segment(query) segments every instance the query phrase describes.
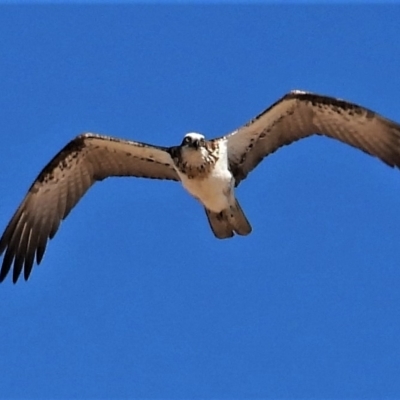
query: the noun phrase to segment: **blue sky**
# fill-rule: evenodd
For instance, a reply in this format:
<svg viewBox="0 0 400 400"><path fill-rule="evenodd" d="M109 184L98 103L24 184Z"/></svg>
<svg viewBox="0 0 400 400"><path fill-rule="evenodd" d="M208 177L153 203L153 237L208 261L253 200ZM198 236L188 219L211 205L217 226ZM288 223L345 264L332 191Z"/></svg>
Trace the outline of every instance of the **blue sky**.
<svg viewBox="0 0 400 400"><path fill-rule="evenodd" d="M214 238L201 207L176 183L136 179L111 179L95 185L66 219L28 283L13 284L8 280L0 286L0 397L11 398L400 398L400 172L354 149L328 139L312 137L281 150L267 158L238 189L237 195L253 227L252 235L221 241ZM89 131L163 145L178 144L187 131L198 131L212 138L236 129L291 89L302 89L352 100L400 122L400 6L243 6L146 6L142 5L62 6L0 6L0 99L2 142L0 150L0 226L4 228L38 172L60 148L80 132Z"/></svg>

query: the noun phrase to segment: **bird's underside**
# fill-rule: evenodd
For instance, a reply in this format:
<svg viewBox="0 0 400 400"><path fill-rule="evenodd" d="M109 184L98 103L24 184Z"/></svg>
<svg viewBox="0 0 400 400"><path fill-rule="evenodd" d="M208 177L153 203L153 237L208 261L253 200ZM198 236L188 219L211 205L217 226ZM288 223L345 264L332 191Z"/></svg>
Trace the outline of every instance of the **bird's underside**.
<svg viewBox="0 0 400 400"><path fill-rule="evenodd" d="M28 280L35 261L40 264L48 241L54 237L61 222L94 183L109 177L138 177L178 181L203 204L213 233L219 238L228 238L236 234L243 235L250 233L251 228L234 194L234 188L267 156L281 147L315 134L326 136L340 141L378 158L391 167L400 167L400 125L358 105L335 98L299 91L291 91L245 125L231 133L213 140L205 140L204 136L195 133L187 134L180 146L162 147L93 134L80 135L67 144L41 171L8 224L0 240L0 254L5 253L0 273L0 282L4 280L12 268L13 283L17 281L23 271L24 278Z"/></svg>

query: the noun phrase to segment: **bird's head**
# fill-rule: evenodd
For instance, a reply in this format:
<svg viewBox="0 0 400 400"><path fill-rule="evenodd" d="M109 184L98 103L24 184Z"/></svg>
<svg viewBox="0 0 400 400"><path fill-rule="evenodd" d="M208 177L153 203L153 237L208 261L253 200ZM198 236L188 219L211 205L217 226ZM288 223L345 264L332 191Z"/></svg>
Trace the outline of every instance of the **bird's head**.
<svg viewBox="0 0 400 400"><path fill-rule="evenodd" d="M206 143L205 138L202 134L192 132L185 135L182 142L181 147L190 148L196 150L200 148L205 147Z"/></svg>

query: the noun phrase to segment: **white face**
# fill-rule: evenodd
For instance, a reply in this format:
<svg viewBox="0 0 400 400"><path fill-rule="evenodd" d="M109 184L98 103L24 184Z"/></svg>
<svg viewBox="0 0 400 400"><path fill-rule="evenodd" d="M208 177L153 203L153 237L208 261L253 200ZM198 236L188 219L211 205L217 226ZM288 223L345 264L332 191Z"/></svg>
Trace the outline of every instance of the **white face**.
<svg viewBox="0 0 400 400"><path fill-rule="evenodd" d="M205 158L208 156L208 152L204 135L194 132L190 132L185 135L182 142L181 147L181 156L184 162L186 162L194 166L201 165L205 162Z"/></svg>
<svg viewBox="0 0 400 400"><path fill-rule="evenodd" d="M204 147L205 141L205 137L199 133L191 132L184 136L181 146L187 148L185 149L196 150L196 152L199 148Z"/></svg>

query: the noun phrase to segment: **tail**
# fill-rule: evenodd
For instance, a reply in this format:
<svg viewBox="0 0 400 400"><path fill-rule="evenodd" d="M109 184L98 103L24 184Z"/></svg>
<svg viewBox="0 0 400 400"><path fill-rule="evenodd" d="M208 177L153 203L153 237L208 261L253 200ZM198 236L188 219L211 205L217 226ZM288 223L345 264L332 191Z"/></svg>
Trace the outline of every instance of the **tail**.
<svg viewBox="0 0 400 400"><path fill-rule="evenodd" d="M235 204L232 205L228 208L218 213L212 211L205 208L205 211L212 230L215 236L220 239L228 238L233 237L235 232L239 235L248 235L252 230L251 226L243 212L237 200L235 200Z"/></svg>

